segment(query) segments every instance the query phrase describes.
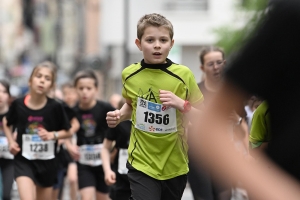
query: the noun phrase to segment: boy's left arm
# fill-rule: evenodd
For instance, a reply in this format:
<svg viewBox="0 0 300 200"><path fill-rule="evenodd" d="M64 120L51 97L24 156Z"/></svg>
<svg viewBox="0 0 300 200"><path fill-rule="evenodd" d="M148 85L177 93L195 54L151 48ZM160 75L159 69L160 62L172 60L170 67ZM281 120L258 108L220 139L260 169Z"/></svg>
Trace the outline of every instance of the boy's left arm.
<svg viewBox="0 0 300 200"><path fill-rule="evenodd" d="M159 96L161 101L164 106L169 106L177 109L183 113L184 113L186 118L190 120L192 123L193 119L196 119L196 116L200 114L201 111L200 111L204 105L203 105L202 101L200 101L196 103L192 106L189 101L184 100L177 96L173 93L169 91L164 90L160 90L160 94Z"/></svg>

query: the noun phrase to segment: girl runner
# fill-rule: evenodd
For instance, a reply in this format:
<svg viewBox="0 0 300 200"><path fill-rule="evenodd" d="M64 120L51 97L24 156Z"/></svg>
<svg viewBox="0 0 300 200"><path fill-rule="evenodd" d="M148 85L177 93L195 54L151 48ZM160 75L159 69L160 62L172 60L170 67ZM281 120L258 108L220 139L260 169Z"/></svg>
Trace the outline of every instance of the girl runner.
<svg viewBox="0 0 300 200"><path fill-rule="evenodd" d="M52 187L56 180L57 170L57 163L55 157L55 151L57 144L56 140L72 136L72 132L68 131L70 127L69 121L61 104L47 96L50 90L54 87L56 78L56 66L50 62L42 62L35 67L32 72L29 79L29 95L17 99L13 101L7 114L3 120L3 125L4 131L8 140L10 152L15 155L14 166L16 180L20 197L21 200L29 200L36 199L51 200ZM17 141L13 140L11 127L17 127Z"/></svg>

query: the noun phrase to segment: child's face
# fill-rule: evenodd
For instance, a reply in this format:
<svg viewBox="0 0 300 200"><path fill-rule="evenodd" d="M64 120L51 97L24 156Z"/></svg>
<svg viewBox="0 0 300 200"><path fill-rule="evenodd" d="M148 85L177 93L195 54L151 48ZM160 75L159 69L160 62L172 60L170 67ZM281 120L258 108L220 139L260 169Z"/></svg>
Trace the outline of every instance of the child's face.
<svg viewBox="0 0 300 200"><path fill-rule="evenodd" d="M78 97L76 89L72 87L65 87L65 89L64 87L62 91L63 93L63 99L66 104L71 107L74 107L78 99Z"/></svg>
<svg viewBox="0 0 300 200"><path fill-rule="evenodd" d="M145 30L141 40L137 39L135 43L138 47L143 53L145 63L152 64L158 64L165 63L170 50L174 44L174 40L170 39L170 34L167 28L163 27L164 26L158 27L150 26L145 29Z"/></svg>
<svg viewBox="0 0 300 200"><path fill-rule="evenodd" d="M97 88L95 85L95 80L91 78L82 78L78 80L76 85L76 89L79 99L80 103L86 105L88 105L92 103L96 98Z"/></svg>
<svg viewBox="0 0 300 200"><path fill-rule="evenodd" d="M206 79L208 79L211 81L217 81L221 80L222 72L225 62L223 59L223 56L221 52L217 51L213 51L208 53L204 56L204 62L201 66L201 68L205 74L206 75Z"/></svg>
<svg viewBox="0 0 300 200"><path fill-rule="evenodd" d="M48 94L53 84L53 77L51 69L45 67L41 67L41 68L36 69L34 73L29 81L29 85L31 89L31 91L37 94Z"/></svg>
<svg viewBox="0 0 300 200"><path fill-rule="evenodd" d="M0 108L2 108L7 105L8 105L9 98L9 94L7 92L5 87L1 84L0 85Z"/></svg>

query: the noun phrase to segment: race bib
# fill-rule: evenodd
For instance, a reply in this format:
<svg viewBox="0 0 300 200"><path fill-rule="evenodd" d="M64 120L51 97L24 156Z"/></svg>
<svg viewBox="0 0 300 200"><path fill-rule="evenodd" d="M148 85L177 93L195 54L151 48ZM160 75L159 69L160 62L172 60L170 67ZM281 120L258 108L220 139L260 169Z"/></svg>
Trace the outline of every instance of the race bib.
<svg viewBox="0 0 300 200"><path fill-rule="evenodd" d="M22 156L28 159L29 160L47 160L52 159L55 157L54 153L54 149L55 143L53 140L45 141L44 141L36 134L30 135L32 134L23 134L22 137L23 142L22 143Z"/></svg>
<svg viewBox="0 0 300 200"><path fill-rule="evenodd" d="M118 172L121 174L127 174L128 172L128 168L127 170L126 165L128 158L128 149L119 149L119 153L118 166Z"/></svg>
<svg viewBox="0 0 300 200"><path fill-rule="evenodd" d="M80 150L79 148L80 154L79 163L86 165L93 166L99 166L102 164L101 155L100 157L101 150L103 146L103 144L99 144L95 145L84 145L80 146Z"/></svg>
<svg viewBox="0 0 300 200"><path fill-rule="evenodd" d="M140 130L153 133L167 133L176 132L177 130L176 113L176 109L174 108L164 106L161 104L154 103L141 98L138 98L136 113L136 123L135 127Z"/></svg>
<svg viewBox="0 0 300 200"><path fill-rule="evenodd" d="M13 159L14 158L13 153L12 155L9 151L8 141L6 137L2 136L0 136L0 158L11 159Z"/></svg>

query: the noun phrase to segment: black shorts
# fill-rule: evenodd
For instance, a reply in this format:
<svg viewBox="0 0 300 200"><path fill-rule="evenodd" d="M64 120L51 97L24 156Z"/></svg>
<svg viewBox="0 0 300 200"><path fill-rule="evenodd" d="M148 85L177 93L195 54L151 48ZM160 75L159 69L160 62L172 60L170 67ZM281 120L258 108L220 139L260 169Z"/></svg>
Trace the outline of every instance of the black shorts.
<svg viewBox="0 0 300 200"><path fill-rule="evenodd" d="M116 182L113 186L113 190L111 192L110 196L112 200L129 200L129 199L131 195L130 185L127 174L122 174L116 173Z"/></svg>
<svg viewBox="0 0 300 200"><path fill-rule="evenodd" d="M20 154L22 153L19 153L15 156L14 161L14 168L15 172L14 177L15 179L21 176L25 176L31 178L35 184L41 187L51 187L56 183L57 179L57 164L55 159L47 160L32 160L32 161L25 158Z"/></svg>
<svg viewBox="0 0 300 200"><path fill-rule="evenodd" d="M158 180L151 177L137 170L130 165L128 173L128 178L130 183L131 193L131 200L168 200L181 200L184 191L187 183L187 174L182 175L166 180ZM126 166L129 166L128 162Z"/></svg>
<svg viewBox="0 0 300 200"><path fill-rule="evenodd" d="M11 199L11 191L13 183L14 177L14 160L6 159L4 158L0 158L0 166L2 178L2 199L4 200ZM1 200L1 195L0 198Z"/></svg>
<svg viewBox="0 0 300 200"><path fill-rule="evenodd" d="M60 168L59 170L58 168L57 178L57 182L53 185L53 189L59 189L63 188L64 180L64 179L66 175L66 169L62 168Z"/></svg>
<svg viewBox="0 0 300 200"><path fill-rule="evenodd" d="M102 165L94 167L89 166L87 165L83 165L77 162L78 177L78 181L79 189L82 189L86 187L95 187L98 192L104 193L108 193L109 189L109 188L106 184L104 178L104 172L102 166Z"/></svg>

